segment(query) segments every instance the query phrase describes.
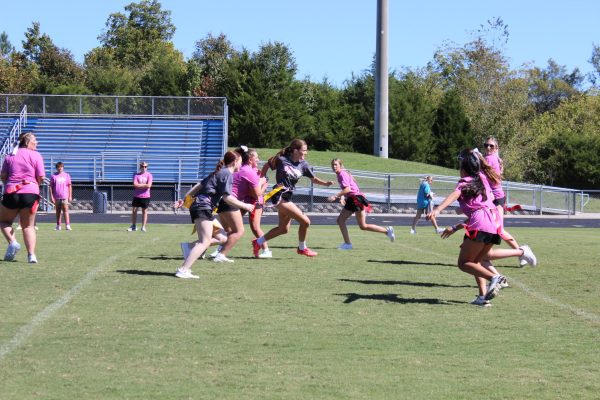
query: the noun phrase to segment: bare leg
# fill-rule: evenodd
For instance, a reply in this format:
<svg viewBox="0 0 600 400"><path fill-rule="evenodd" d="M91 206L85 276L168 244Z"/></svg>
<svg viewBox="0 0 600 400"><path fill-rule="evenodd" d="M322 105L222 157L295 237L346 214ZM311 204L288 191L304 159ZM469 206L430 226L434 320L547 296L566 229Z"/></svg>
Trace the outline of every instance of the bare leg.
<svg viewBox="0 0 600 400"><path fill-rule="evenodd" d="M239 210L234 211L229 211L220 213L220 221L225 225L230 227L231 229L227 236L227 240L220 251L223 255L227 255L228 253L239 240L244 233L244 229L242 216Z"/></svg>
<svg viewBox="0 0 600 400"><path fill-rule="evenodd" d="M63 208L63 213L66 225L70 225L69 207L68 203L66 202L64 202L62 206Z"/></svg>
<svg viewBox="0 0 600 400"><path fill-rule="evenodd" d="M491 244L486 244L479 242L475 242L469 239L464 239L459 255L458 265L461 270L474 276L490 280L496 275L481 265L481 262L492 246Z"/></svg>
<svg viewBox="0 0 600 400"><path fill-rule="evenodd" d="M22 228L25 245L29 254L35 254L36 243L35 218L35 213L32 213L30 209L23 209L19 211L20 223Z"/></svg>
<svg viewBox="0 0 600 400"><path fill-rule="evenodd" d="M348 244L352 244L349 237L349 233L346 224L347 219L352 215L352 212L344 208L345 209L342 209L337 219L337 223L339 227L343 237L344 241L344 243Z"/></svg>
<svg viewBox="0 0 600 400"><path fill-rule="evenodd" d="M138 207L133 207L132 210L131 225L134 226L136 225L137 217L137 213Z"/></svg>
<svg viewBox="0 0 600 400"><path fill-rule="evenodd" d="M13 222L16 217L18 213L18 210L9 209L2 205L0 205L0 228L4 237L9 244L16 239L14 235L14 231L12 227Z"/></svg>
<svg viewBox="0 0 600 400"><path fill-rule="evenodd" d="M420 209L418 209L416 214L413 220L412 226L412 230L415 230L416 228L416 226L422 214L422 210Z"/></svg>
<svg viewBox="0 0 600 400"><path fill-rule="evenodd" d="M190 251L189 255L184 261L179 270L186 271L190 271L193 264L206 250L209 247L212 235L212 221L208 220L204 220L196 219L195 224L198 236L198 240Z"/></svg>
<svg viewBox="0 0 600 400"><path fill-rule="evenodd" d="M261 221L263 210L262 206L261 208L255 208L254 213L250 215L249 220L249 224L252 232L256 239L257 238L263 236L264 234L261 227ZM263 250L267 251L269 250L267 242L264 242L261 246Z"/></svg>
<svg viewBox="0 0 600 400"><path fill-rule="evenodd" d="M142 208L142 227L146 227L148 218L148 209L146 208Z"/></svg>
<svg viewBox="0 0 600 400"><path fill-rule="evenodd" d="M387 234L387 229L383 227L373 224L367 224L366 221L366 213L362 210L360 210L355 212L356 219L359 226L361 230L365 230L373 232Z"/></svg>

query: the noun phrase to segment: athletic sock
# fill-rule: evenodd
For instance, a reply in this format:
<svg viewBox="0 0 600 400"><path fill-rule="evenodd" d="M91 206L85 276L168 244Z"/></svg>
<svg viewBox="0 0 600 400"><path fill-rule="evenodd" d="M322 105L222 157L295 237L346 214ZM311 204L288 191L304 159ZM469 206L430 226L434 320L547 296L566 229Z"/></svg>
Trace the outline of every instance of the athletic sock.
<svg viewBox="0 0 600 400"><path fill-rule="evenodd" d="M299 245L298 246L299 250L303 251L306 247L306 242L304 241L299 241Z"/></svg>

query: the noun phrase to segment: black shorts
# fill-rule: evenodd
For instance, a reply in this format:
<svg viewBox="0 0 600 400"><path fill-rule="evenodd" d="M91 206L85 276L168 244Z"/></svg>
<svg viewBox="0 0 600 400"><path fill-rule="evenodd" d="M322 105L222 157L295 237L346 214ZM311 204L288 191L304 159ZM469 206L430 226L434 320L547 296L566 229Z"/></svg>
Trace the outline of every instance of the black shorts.
<svg viewBox="0 0 600 400"><path fill-rule="evenodd" d="M236 207L229 204L223 200L221 199L218 205L217 209L217 213L219 214L223 212L228 212L239 211L240 209Z"/></svg>
<svg viewBox="0 0 600 400"><path fill-rule="evenodd" d="M273 195L270 199L273 205L277 205L282 202L291 202L293 197L293 192L291 191L283 191L283 190Z"/></svg>
<svg viewBox="0 0 600 400"><path fill-rule="evenodd" d="M19 209L17 210L26 209L33 209L35 206L36 210L39 202L40 196L36 194L26 194L12 193L10 194L4 194L2 200L2 205L9 209Z"/></svg>
<svg viewBox="0 0 600 400"><path fill-rule="evenodd" d="M355 196L348 196L345 203L344 208L345 209L352 212L361 211L370 206L370 204L366 198L362 195L357 195Z"/></svg>
<svg viewBox="0 0 600 400"><path fill-rule="evenodd" d="M206 220L210 221L214 220L214 216L212 210L200 209L195 208L191 208L189 211L192 222L193 224L198 218L202 221Z"/></svg>
<svg viewBox="0 0 600 400"><path fill-rule="evenodd" d="M150 203L150 198L144 198L134 197L132 203L132 207L138 207L144 209L148 208L148 207Z"/></svg>
<svg viewBox="0 0 600 400"><path fill-rule="evenodd" d="M501 206L504 207L506 203L506 197L503 197L499 199L494 199L493 204L497 206Z"/></svg>
<svg viewBox="0 0 600 400"><path fill-rule="evenodd" d="M464 236L465 241L467 238L476 242L481 242L486 244L490 244L499 245L501 242L501 238L499 234L494 234L486 232L476 231L469 231Z"/></svg>

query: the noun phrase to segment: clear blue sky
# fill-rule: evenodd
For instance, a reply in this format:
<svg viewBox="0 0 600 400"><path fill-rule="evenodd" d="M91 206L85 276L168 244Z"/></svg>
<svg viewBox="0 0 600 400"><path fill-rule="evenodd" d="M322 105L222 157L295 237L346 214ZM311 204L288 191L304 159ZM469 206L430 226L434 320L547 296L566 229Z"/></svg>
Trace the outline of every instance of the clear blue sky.
<svg viewBox="0 0 600 400"><path fill-rule="evenodd" d="M285 43L293 52L299 69L298 78L309 76L314 82L326 77L335 85L340 85L354 73L359 74L369 68L375 49L376 29L376 0L188 0L162 0L163 9L170 10L172 21L177 28L173 41L178 49L188 58L194 52L194 43L210 34L224 33L236 48L256 51L262 42L277 41ZM589 63L593 44L600 44L600 0L445 0L413 1L389 0L389 70L405 67L424 67L436 51L447 39L461 45L471 40L471 33L491 18L501 17L508 26L510 37L505 52L514 68L526 63L545 68L549 57L571 70L577 66L584 74L592 69ZM40 21L42 32L48 34L57 46L69 49L78 61L83 61L84 54L99 45L97 38L104 29L109 13L124 12L124 7L132 0L29 0L25 2L3 0L0 9L0 30L7 33L12 44L19 49L26 30L33 21Z"/></svg>

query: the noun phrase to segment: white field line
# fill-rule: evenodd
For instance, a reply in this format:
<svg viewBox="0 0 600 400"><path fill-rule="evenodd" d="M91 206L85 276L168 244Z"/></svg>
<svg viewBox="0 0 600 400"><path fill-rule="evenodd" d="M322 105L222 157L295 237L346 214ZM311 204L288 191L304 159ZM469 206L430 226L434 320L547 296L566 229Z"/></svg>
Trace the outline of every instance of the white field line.
<svg viewBox="0 0 600 400"><path fill-rule="evenodd" d="M94 268L86 273L82 279L70 289L60 298L48 306L40 312L28 323L20 328L12 339L0 346L0 362L10 353L19 347L34 333L35 329L49 319L66 304L84 289L96 276L114 263L119 258L133 253L142 247L146 247L148 243L132 248L131 248L120 254L114 255L101 262ZM160 238L155 238L151 241L156 242Z"/></svg>
<svg viewBox="0 0 600 400"><path fill-rule="evenodd" d="M510 281L511 285L518 287L530 296L548 304L555 306L576 316L596 323L600 323L600 316L577 308L554 299L542 293L540 293L530 288L522 282L507 275L505 275ZM399 242L400 246L408 249L437 256L441 258L450 259L450 257L446 254L441 254L421 248L410 246ZM456 262L456 258L454 258L454 262Z"/></svg>

